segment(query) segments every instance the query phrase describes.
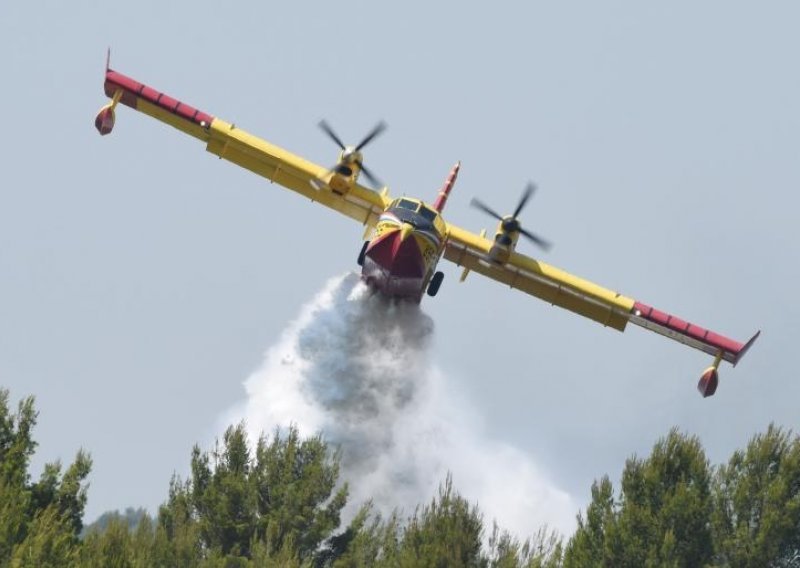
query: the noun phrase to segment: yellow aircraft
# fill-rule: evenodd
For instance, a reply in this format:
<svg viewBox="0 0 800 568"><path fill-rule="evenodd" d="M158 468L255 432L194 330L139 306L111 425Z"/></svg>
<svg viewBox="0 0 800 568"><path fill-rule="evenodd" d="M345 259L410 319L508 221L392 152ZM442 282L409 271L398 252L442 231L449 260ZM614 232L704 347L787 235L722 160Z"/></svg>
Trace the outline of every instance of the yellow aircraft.
<svg viewBox="0 0 800 568"><path fill-rule="evenodd" d="M208 151L355 220L365 226L364 241L358 258L363 280L386 296L420 302L425 293L434 297L440 288L444 274L435 270L441 257L463 267L461 282L473 271L622 332L629 322L713 355L713 363L702 375L697 388L704 397L713 395L718 385L718 367L723 360L735 366L758 337L760 331L744 344L680 319L515 251L521 234L543 248L549 248L549 242L522 228L518 217L535 188L530 183L512 215L501 215L476 199L471 204L500 221L493 238L486 238L485 231L476 234L445 221L442 213L459 171L460 162L454 166L434 202L430 204L418 199L390 197L387 187L377 192L359 183L360 173L375 186L380 184L363 162L362 149L386 128L381 122L358 145L350 146L343 143L324 120L320 126L341 150L337 163L331 168L317 165L213 116L155 90L110 68L107 62L104 86L105 93L111 100L98 113L95 124L101 135L109 134L114 126L116 106L120 103L146 114L202 141Z"/></svg>

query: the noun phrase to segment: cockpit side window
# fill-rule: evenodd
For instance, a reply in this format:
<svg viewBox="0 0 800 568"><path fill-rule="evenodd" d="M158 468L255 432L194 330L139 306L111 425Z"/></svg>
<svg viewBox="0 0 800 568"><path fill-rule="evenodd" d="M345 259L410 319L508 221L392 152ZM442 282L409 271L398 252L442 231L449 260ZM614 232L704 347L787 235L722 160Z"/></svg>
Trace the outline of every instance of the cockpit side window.
<svg viewBox="0 0 800 568"><path fill-rule="evenodd" d="M428 207L422 206L420 210L421 216L427 220L432 222L436 217L437 213Z"/></svg>
<svg viewBox="0 0 800 568"><path fill-rule="evenodd" d="M399 208L405 209L416 212L418 207L418 203L405 199L399 199L396 206Z"/></svg>

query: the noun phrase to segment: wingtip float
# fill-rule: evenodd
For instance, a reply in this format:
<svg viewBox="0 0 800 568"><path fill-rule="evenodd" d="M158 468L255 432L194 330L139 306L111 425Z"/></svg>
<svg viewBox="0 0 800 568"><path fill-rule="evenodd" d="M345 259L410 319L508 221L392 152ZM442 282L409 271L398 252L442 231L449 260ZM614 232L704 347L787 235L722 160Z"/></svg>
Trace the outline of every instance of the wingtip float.
<svg viewBox="0 0 800 568"><path fill-rule="evenodd" d="M704 398L711 396L716 392L719 380L718 367L723 360L734 366L741 360L760 335L760 331L756 332L747 342L743 343L724 336L651 307L641 302L635 302L629 322L704 352L715 357L712 365L703 372L698 383L698 390Z"/></svg>
<svg viewBox="0 0 800 568"><path fill-rule="evenodd" d="M472 204L495 218L499 223L493 238L486 238L486 231L477 234L446 222L442 214L461 167L460 161L453 166L433 204L409 197L391 198L387 186L379 193L358 183L360 173L375 186L377 180L364 165L362 149L386 128L382 121L356 146L346 146L324 121L319 125L340 148L339 162L330 169L313 163L111 69L107 62L103 89L110 100L97 114L94 124L101 135L108 135L114 128L116 107L120 103L157 119L206 143L207 151L266 178L365 225L365 239L358 258L363 280L385 295L419 302L425 294L436 296L445 275L436 269L442 257L463 268L461 282L472 271L622 332L631 323L714 356L713 364L702 373L697 387L703 397L713 396L718 386L720 362L726 361L735 366L754 343L760 332L744 344L651 307L516 251L518 241L521 235L547 251L551 243L522 228L518 216L536 187L529 183L513 214L502 216L476 199Z"/></svg>

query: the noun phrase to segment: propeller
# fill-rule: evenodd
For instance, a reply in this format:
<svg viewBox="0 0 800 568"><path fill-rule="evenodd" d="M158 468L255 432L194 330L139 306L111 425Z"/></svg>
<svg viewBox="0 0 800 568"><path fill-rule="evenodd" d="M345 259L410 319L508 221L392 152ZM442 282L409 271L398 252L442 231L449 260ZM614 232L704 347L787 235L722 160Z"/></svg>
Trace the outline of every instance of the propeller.
<svg viewBox="0 0 800 568"><path fill-rule="evenodd" d="M383 185L381 181L363 164L363 157L361 153L362 149L379 135L388 127L384 121L380 121L356 146L346 146L332 128L324 119L317 124L342 151L341 162L328 171L337 171L338 167L343 166L348 167L349 164L355 164L373 186L374 187L379 187Z"/></svg>
<svg viewBox="0 0 800 568"><path fill-rule="evenodd" d="M550 242L528 231L522 227L518 217L537 187L530 181L524 191L517 206L512 215L503 216L476 198L473 198L470 203L474 207L484 212L494 218L500 221L502 231L508 235L518 233L524 236L546 251L553 247Z"/></svg>

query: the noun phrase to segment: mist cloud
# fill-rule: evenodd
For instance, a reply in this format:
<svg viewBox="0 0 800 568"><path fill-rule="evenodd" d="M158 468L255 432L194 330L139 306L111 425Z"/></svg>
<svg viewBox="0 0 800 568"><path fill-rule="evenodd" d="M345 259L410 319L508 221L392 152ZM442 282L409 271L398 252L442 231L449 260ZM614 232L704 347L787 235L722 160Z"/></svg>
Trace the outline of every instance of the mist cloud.
<svg viewBox="0 0 800 568"><path fill-rule="evenodd" d="M342 477L350 482L349 514L369 498L383 514L397 508L408 516L416 505L429 501L449 470L460 493L481 508L489 525L492 519L521 537L528 536L545 524L569 535L574 528L577 507L572 498L545 477L528 455L511 445L487 438L480 414L460 393L457 383L438 370L432 359L433 320L417 306L390 302L368 290L354 273L333 279L302 310L298 319L289 325L278 342L267 351L263 365L245 381L246 401L224 418L228 424L244 419L252 437L294 424L305 437L321 431L328 442L342 449Z"/></svg>

